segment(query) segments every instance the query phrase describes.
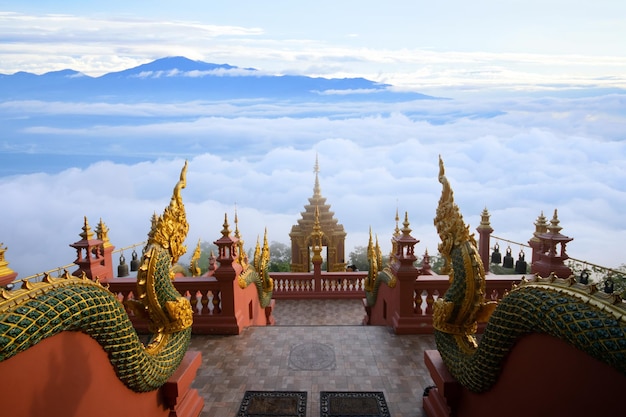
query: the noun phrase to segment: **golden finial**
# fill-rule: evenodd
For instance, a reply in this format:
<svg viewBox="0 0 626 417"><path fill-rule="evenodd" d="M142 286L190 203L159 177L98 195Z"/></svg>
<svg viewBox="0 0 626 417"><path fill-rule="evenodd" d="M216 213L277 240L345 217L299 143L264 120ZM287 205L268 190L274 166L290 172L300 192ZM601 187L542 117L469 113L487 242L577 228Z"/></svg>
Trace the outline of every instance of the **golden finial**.
<svg viewBox="0 0 626 417"><path fill-rule="evenodd" d="M236 207L235 206L234 220L235 226L235 230L234 235L236 238L240 238L240 233L238 227L238 216Z"/></svg>
<svg viewBox="0 0 626 417"><path fill-rule="evenodd" d="M96 228L96 235L98 239L102 241L103 247L108 247L112 246L109 240L108 234L109 230L109 229L105 224L102 219L101 217L100 220Z"/></svg>
<svg viewBox="0 0 626 417"><path fill-rule="evenodd" d="M481 216L481 220L478 229L489 229L491 228L490 223L490 215L486 207L482 210Z"/></svg>
<svg viewBox="0 0 626 417"><path fill-rule="evenodd" d="M225 237L229 237L231 232L230 231L228 222L227 218L227 214L225 212L224 219L223 228L221 232L222 236Z"/></svg>
<svg viewBox="0 0 626 417"><path fill-rule="evenodd" d="M396 207L395 222L395 227L393 236L398 236L400 235L399 222L399 212L398 207Z"/></svg>
<svg viewBox="0 0 626 417"><path fill-rule="evenodd" d="M84 216L84 225L82 229L84 231L78 235L84 239L82 240L92 240L93 238L93 232L92 232L90 227L86 216Z"/></svg>
<svg viewBox="0 0 626 417"><path fill-rule="evenodd" d="M318 175L320 171L319 166L318 159L318 155L316 152L316 158L314 168L315 175L314 196L318 197L321 196L321 192Z"/></svg>
<svg viewBox="0 0 626 417"><path fill-rule="evenodd" d="M538 242L540 241L539 236L542 234L546 233L548 229L547 230L548 225L547 220L544 215L543 211L541 211L541 212L537 219L534 223L535 227L535 230L531 239L531 241Z"/></svg>
<svg viewBox="0 0 626 417"><path fill-rule="evenodd" d="M0 242L0 277L7 277L7 276L15 273L12 269L8 267L8 261L6 261L5 257L5 253L8 249L8 248L4 246L4 244Z"/></svg>
<svg viewBox="0 0 626 417"><path fill-rule="evenodd" d="M551 219L550 224L551 225L546 228L553 234L558 234L562 229L561 225L560 227L559 225L560 221L559 221L557 213L557 209L555 209L554 212L553 218Z"/></svg>
<svg viewBox="0 0 626 417"><path fill-rule="evenodd" d="M310 235L312 245L313 256L312 260L322 260L321 254L323 237L324 233L322 232L319 220L319 208L316 204L315 211L313 230Z"/></svg>
<svg viewBox="0 0 626 417"><path fill-rule="evenodd" d="M158 244L162 247L168 250L172 259L172 265L176 263L180 257L186 252L186 246L182 244L185 241L189 227L181 194L181 190L186 187L186 175L188 163L186 160L184 166L181 171L180 178L173 191L169 206L165 208L162 215L153 220L153 229L150 233L147 245L154 244Z"/></svg>
<svg viewBox="0 0 626 417"><path fill-rule="evenodd" d="M410 224L408 218L408 211L406 211L405 214L405 216L403 224L402 234L405 236L409 236L412 230L409 226Z"/></svg>

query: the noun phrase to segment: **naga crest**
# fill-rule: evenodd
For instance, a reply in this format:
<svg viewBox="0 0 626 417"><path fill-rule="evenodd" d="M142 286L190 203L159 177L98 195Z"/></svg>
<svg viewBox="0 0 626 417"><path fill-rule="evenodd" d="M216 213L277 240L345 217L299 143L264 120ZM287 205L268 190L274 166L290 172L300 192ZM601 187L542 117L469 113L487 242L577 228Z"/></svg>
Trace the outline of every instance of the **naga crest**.
<svg viewBox="0 0 626 417"><path fill-rule="evenodd" d="M193 312L188 300L180 295L171 284L173 273L172 267L186 251L186 247L183 243L186 238L189 227L186 217L181 191L186 185L186 179L187 161L181 171L180 178L173 191L169 206L165 208L161 216L153 217L152 226L144 252L142 263L137 274L137 286L138 300L127 300L127 305L140 315L150 319L152 330L156 333L155 342L162 340L164 335L180 331L190 327L193 320Z"/></svg>
<svg viewBox="0 0 626 417"><path fill-rule="evenodd" d="M458 207L454 202L453 193L445 174L443 162L440 156L439 161L439 181L443 187L434 222L441 240L438 249L445 260L444 273L448 273L450 278L450 287L444 296L438 299L434 305L433 318L433 325L437 331L443 332L455 336L460 347L469 352L476 348L477 344L474 335L477 328L477 321L485 321L495 307L495 303L486 303L484 298L485 290L485 274L483 265L478 253L473 235L469 233L469 227L465 223Z"/></svg>

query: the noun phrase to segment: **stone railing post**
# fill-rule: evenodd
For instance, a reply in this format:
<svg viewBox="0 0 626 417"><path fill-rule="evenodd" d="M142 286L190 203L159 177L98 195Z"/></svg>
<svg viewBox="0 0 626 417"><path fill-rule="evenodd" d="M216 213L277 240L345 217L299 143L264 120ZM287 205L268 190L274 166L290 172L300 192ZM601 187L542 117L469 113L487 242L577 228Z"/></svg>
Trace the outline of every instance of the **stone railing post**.
<svg viewBox="0 0 626 417"><path fill-rule="evenodd" d="M489 213L485 207L481 215L481 221L480 225L476 229L479 234L479 241L478 246L479 255L482 261L485 272L486 274L489 270L490 266L490 236L494 229L490 225L490 217Z"/></svg>
<svg viewBox="0 0 626 417"><path fill-rule="evenodd" d="M408 213L405 213L405 219L403 225L402 234L394 238L396 251L392 263L391 268L397 280L396 287L394 291L396 295L396 302L392 309L392 326L396 334L404 334L403 328L412 326L414 318L414 290L415 282L419 274L419 270L414 265L417 259L414 253L414 247L419 241L410 235L411 229L409 228Z"/></svg>
<svg viewBox="0 0 626 417"><path fill-rule="evenodd" d="M237 246L238 238L231 236L226 214L222 232L222 237L214 242L218 248L218 254L217 261L219 265L214 272L213 276L220 283L221 317L220 322L215 326L222 328L225 334L239 334L244 325L238 322L235 312L235 291L236 279L241 270L240 265L234 261L237 259Z"/></svg>

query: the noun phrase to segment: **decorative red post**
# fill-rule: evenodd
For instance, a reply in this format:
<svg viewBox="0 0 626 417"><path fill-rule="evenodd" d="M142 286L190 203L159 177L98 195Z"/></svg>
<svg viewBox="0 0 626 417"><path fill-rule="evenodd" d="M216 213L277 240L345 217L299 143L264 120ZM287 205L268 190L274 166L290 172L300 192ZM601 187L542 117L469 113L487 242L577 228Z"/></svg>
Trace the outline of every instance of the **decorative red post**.
<svg viewBox="0 0 626 417"><path fill-rule="evenodd" d="M108 235L109 229L104 223L101 218L96 228L96 233L97 239L102 240L102 250L101 252L104 259L104 265L108 271L103 276L99 276L100 282L105 283L116 276L113 268L113 264L112 253L116 247L110 243Z"/></svg>
<svg viewBox="0 0 626 417"><path fill-rule="evenodd" d="M490 260L490 236L494 229L490 225L490 216L486 207L481 214L481 220L480 224L476 229L479 234L479 246L478 251L484 267L486 274L489 270Z"/></svg>
<svg viewBox="0 0 626 417"><path fill-rule="evenodd" d="M531 265L531 273L546 277L553 273L560 278L566 278L572 275L572 270L563 263L570 257L566 254L566 244L574 239L561 234L562 226L559 226L559 220L557 216L557 210L555 209L553 218L547 228L548 232L539 234L537 237L540 241L540 249L538 253L538 260ZM533 252L533 260L535 257L535 252Z"/></svg>
<svg viewBox="0 0 626 417"><path fill-rule="evenodd" d="M532 238L528 242L532 249L531 267L540 259L541 255L541 248L542 244L539 236L547 232L547 228L548 224L546 219L542 211L535 222L535 231Z"/></svg>
<svg viewBox="0 0 626 417"><path fill-rule="evenodd" d="M222 233L222 237L214 242L218 248L218 252L217 261L219 265L215 270L213 276L222 284L220 289L221 309L221 316L224 318L215 326L223 329L224 334L239 334L244 325L239 325L235 312L235 292L236 278L241 272L241 266L236 262L237 256L237 244L239 239L230 235L229 226L226 213L225 215Z"/></svg>
<svg viewBox="0 0 626 417"><path fill-rule="evenodd" d="M79 268L71 274L80 277L84 273L89 279L94 280L98 278L102 283L114 277L112 270L112 263L110 259L110 253L114 247L110 246L109 257L109 265L106 264L106 259L104 255L103 241L99 239L93 239L93 233L88 223L87 217L85 215L84 220L83 232L79 235L83 238L75 243L68 245L76 249L77 253L77 257L74 262Z"/></svg>
<svg viewBox="0 0 626 417"><path fill-rule="evenodd" d="M392 270L397 279L397 287L394 292L398 298L395 311L392 318L392 325L396 334L405 334L403 328L409 328L413 323L414 310L413 312L415 282L419 275L419 270L413 265L417 259L414 253L414 247L419 241L410 235L411 231L408 219L408 213L405 211L405 218L403 225L402 234L394 238L395 255L391 267Z"/></svg>
<svg viewBox="0 0 626 417"><path fill-rule="evenodd" d="M431 267L430 260L430 255L428 254L428 250L426 249L422 260L421 267L419 271L419 275L432 275L433 272Z"/></svg>

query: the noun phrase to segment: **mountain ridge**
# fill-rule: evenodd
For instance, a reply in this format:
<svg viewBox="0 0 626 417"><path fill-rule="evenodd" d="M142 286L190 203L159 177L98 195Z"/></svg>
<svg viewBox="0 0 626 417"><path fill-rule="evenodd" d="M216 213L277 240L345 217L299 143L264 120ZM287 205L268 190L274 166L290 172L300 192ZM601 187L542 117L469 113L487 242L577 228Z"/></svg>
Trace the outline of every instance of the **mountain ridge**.
<svg viewBox="0 0 626 417"><path fill-rule="evenodd" d="M263 99L284 99L326 101L350 100L363 101L375 94L376 101L404 101L437 98L414 92L393 91L392 86L358 77L350 78L328 78L299 75L277 75L265 74L253 68L242 68L227 64L215 64L179 56L162 58L134 67L93 77L71 69L47 72L41 75L20 71L10 75L0 74L0 100L19 100L23 99L121 102L128 101L196 100Z"/></svg>

